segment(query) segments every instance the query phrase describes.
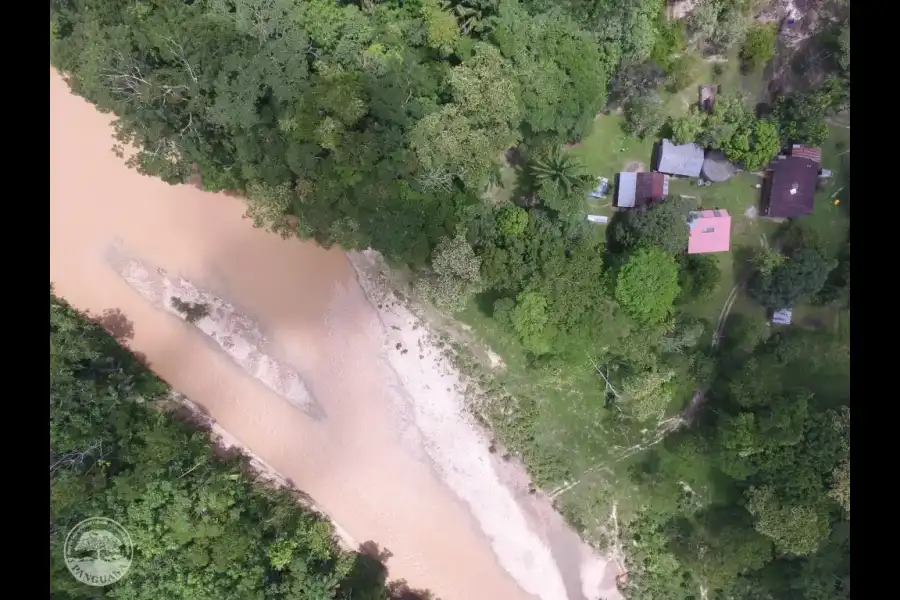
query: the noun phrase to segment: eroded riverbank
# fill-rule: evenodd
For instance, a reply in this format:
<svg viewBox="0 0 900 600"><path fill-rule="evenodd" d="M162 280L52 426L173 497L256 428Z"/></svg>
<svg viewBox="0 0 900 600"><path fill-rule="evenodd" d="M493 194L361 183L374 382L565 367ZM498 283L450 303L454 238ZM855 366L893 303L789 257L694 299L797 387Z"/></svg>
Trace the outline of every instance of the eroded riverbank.
<svg viewBox="0 0 900 600"><path fill-rule="evenodd" d="M405 578L415 588L429 588L445 600L541 598L581 600L583 548L562 539L559 526L523 505L510 474L497 474L478 431L469 424L454 390L436 394L434 374L412 340L409 325L399 330L410 347L403 363L388 354L394 330L369 301L345 255L251 228L239 199L205 193L188 186L173 187L130 171L112 152L109 119L72 94L51 69L51 225L50 277L58 293L78 308L99 314L108 309L120 310L134 326L129 346L145 355L155 372L208 413L222 428L297 487L309 494L358 542L371 540L393 553L388 563L392 578ZM190 324L136 288L133 275L141 270L162 289L192 290L217 299L216 314L253 319L246 337L256 346L235 349L207 321ZM110 260L110 248L119 249L131 262ZM321 409L318 420L301 411L313 403ZM269 386L258 375L280 373Z"/></svg>

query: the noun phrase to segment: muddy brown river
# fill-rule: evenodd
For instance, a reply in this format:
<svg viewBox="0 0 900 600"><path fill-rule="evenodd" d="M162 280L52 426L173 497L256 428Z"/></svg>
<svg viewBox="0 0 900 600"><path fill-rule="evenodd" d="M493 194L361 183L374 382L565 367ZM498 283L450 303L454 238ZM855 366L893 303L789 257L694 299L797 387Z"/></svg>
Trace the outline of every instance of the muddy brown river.
<svg viewBox="0 0 900 600"><path fill-rule="evenodd" d="M73 94L52 68L50 74L50 279L57 293L79 308L96 314L118 309L134 326L129 346L145 355L154 371L207 412L226 431L314 499L357 544L373 541L393 554L387 563L392 578L405 578L412 587L429 589L445 600L524 600L539 597L525 592L501 562L468 506L439 478L428 461L410 452L398 435L395 382L386 379L381 338L375 314L343 252L280 237L255 228L243 216L242 200L185 186L171 186L128 169L113 153L110 119ZM254 318L279 364L291 365L325 416L314 419L255 378L200 330L147 301L110 263L110 252L137 257L170 276L183 278L227 301L237 310ZM577 552L568 577L577 579Z"/></svg>

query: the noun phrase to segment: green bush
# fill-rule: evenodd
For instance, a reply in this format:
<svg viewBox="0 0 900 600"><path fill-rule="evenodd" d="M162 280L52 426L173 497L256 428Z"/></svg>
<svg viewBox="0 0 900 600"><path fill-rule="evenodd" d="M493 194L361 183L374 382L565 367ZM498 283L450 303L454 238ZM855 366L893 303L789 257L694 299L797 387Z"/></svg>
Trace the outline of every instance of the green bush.
<svg viewBox="0 0 900 600"><path fill-rule="evenodd" d="M512 323L511 312L515 306L515 299L506 297L498 299L494 302L493 307L492 318L500 325L507 328L512 328Z"/></svg>
<svg viewBox="0 0 900 600"><path fill-rule="evenodd" d="M670 123L672 131L672 139L675 143L680 144L696 142L704 131L706 123L706 115L696 106L692 106L688 113L680 117L672 119Z"/></svg>
<svg viewBox="0 0 900 600"><path fill-rule="evenodd" d="M765 66L773 57L775 52L776 32L774 25L764 24L759 24L752 27L748 32L741 50L740 55L743 67L746 72L753 72Z"/></svg>
<svg viewBox="0 0 900 600"><path fill-rule="evenodd" d="M654 93L628 102L624 107L622 128L625 133L644 139L656 136L666 120L661 99Z"/></svg>
<svg viewBox="0 0 900 600"><path fill-rule="evenodd" d="M685 27L682 21L672 20L667 19L662 14L658 26L658 34L651 54L649 59L666 70L673 61L673 55L684 52L686 45Z"/></svg>
<svg viewBox="0 0 900 600"><path fill-rule="evenodd" d="M721 281L721 274L716 257L709 255L682 255L679 260L679 284L681 291L679 298L679 302L688 302L696 300L704 300L710 297Z"/></svg>
<svg viewBox="0 0 900 600"><path fill-rule="evenodd" d="M696 61L694 57L690 55L682 55L671 63L667 73L666 87L671 93L676 93L684 89L694 81L696 73Z"/></svg>
<svg viewBox="0 0 900 600"><path fill-rule="evenodd" d="M518 295L514 308L510 311L509 316L513 329L519 336L524 347L536 355L549 352L551 345L547 330L549 318L549 305L547 299L539 293L528 291Z"/></svg>

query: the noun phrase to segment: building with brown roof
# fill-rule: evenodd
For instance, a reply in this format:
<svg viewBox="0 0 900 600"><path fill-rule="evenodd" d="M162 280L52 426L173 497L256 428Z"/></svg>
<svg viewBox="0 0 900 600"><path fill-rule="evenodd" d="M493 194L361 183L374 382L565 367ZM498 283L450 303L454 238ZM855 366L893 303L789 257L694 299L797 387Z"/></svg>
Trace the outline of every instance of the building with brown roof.
<svg viewBox="0 0 900 600"><path fill-rule="evenodd" d="M644 206L656 201L660 201L668 195L669 177L661 173L653 172L623 172L618 174L618 181L616 199L616 206L620 208L634 208Z"/></svg>
<svg viewBox="0 0 900 600"><path fill-rule="evenodd" d="M797 145L793 145L790 156L780 156L773 160L766 172L765 184L763 190L762 215L775 218L790 218L812 213L821 159L821 149Z"/></svg>

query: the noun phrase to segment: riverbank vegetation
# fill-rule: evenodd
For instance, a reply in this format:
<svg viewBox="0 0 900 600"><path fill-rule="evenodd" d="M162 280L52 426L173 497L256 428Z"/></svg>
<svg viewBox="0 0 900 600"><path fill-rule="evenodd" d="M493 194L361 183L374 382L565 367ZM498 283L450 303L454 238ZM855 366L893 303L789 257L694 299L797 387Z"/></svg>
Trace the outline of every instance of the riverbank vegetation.
<svg viewBox="0 0 900 600"><path fill-rule="evenodd" d="M114 519L130 533L134 554L128 574L114 585L116 596L136 599L195 598L243 600L293 598L380 600L431 598L426 592L410 591L403 581L385 583L386 570L374 555L341 551L326 519L300 506L295 491L279 490L259 482L243 456L226 456L210 443L208 432L192 427L175 416L178 408L167 401L168 387L111 337L103 328L54 296L50 293L50 510L51 596L55 598L97 598L97 589L80 583L68 573L62 555L67 533L82 520L99 514Z"/></svg>
<svg viewBox="0 0 900 600"><path fill-rule="evenodd" d="M197 0L182 3L62 0L51 3L51 57L75 91L117 117L118 142L139 148L128 160L134 168L173 183L197 181L206 189L240 191L257 226L350 249L374 247L393 263L412 267L415 294L460 317L505 360L505 370L485 368L476 373L487 396L474 407L585 537L597 546L625 552L629 575L622 591L631 598L841 599L849 597L849 342L844 325L849 319L849 130L833 120L849 112L849 18L846 3L831 3L789 29L752 18L777 9L776 3L702 0L681 20L669 20L660 0L470 0L336 3L329 0ZM728 182L705 187L673 179L666 202L634 214L614 212L608 198L585 200L599 177L648 167L654 142L662 135L719 150L742 169ZM821 186L813 214L785 224L758 218L758 170L790 143L820 145L833 178ZM732 250L709 257L686 256L687 228L673 226L698 207L728 209L732 217ZM696 110L698 85L722 85L713 113ZM795 324L781 329L768 323L766 312L793 303ZM585 212L613 218L607 229L585 222Z"/></svg>

